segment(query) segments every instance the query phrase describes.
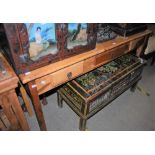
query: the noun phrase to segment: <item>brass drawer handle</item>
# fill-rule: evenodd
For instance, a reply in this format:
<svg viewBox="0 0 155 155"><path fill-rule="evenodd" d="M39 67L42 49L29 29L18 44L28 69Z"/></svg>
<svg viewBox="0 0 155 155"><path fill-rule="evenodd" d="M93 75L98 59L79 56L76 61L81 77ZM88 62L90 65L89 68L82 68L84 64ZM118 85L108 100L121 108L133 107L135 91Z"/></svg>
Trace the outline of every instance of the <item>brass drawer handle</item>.
<svg viewBox="0 0 155 155"><path fill-rule="evenodd" d="M70 73L67 73L67 76L69 80L72 78L72 72L68 72Z"/></svg>

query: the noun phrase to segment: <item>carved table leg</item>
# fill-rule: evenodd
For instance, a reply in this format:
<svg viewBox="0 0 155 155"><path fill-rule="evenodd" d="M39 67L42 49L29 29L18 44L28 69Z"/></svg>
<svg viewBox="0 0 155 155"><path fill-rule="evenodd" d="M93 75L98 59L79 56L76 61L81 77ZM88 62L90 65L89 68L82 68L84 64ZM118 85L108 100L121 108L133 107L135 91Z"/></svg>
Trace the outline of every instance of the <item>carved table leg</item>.
<svg viewBox="0 0 155 155"><path fill-rule="evenodd" d="M80 131L86 131L86 126L87 120L82 118L80 118L79 127Z"/></svg>
<svg viewBox="0 0 155 155"><path fill-rule="evenodd" d="M39 124L39 126L42 131L47 130L46 127L46 126L43 113L40 100L39 97L37 89L37 87L34 81L30 82L29 81L28 85L31 96L31 97L33 104L37 119L37 120Z"/></svg>
<svg viewBox="0 0 155 155"><path fill-rule="evenodd" d="M63 106L63 100L60 94L57 92L57 99L58 105L61 109Z"/></svg>

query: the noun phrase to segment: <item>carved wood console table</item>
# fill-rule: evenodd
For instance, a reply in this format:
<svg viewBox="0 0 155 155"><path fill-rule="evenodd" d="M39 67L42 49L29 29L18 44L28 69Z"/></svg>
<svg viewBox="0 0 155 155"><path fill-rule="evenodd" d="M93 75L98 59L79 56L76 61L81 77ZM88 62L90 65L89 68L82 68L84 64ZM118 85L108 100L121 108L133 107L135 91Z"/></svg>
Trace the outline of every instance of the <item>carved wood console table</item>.
<svg viewBox="0 0 155 155"><path fill-rule="evenodd" d="M151 31L147 30L146 31L139 33L136 34L129 37L118 37L115 39L101 44L97 44L95 49L88 52L77 55L66 59L35 70L31 72L28 72L19 76L23 84L27 84L28 86L35 111L39 125L41 130L47 130L44 118L40 101L39 96L40 95L56 87L69 81L98 67L114 59L131 51L135 50L137 54L139 57L144 50L147 44L148 39L151 33Z"/></svg>

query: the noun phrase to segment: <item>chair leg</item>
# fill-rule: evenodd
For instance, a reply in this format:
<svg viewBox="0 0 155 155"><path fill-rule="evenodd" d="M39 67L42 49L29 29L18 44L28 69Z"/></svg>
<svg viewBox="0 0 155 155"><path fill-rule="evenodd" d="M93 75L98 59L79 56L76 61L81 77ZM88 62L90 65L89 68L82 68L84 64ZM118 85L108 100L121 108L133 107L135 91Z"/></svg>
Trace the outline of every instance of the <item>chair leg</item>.
<svg viewBox="0 0 155 155"><path fill-rule="evenodd" d="M63 99L59 93L57 91L57 97L58 105L61 109L63 106Z"/></svg>
<svg viewBox="0 0 155 155"><path fill-rule="evenodd" d="M79 130L82 131L86 131L86 127L87 121L86 119L80 118L79 126Z"/></svg>

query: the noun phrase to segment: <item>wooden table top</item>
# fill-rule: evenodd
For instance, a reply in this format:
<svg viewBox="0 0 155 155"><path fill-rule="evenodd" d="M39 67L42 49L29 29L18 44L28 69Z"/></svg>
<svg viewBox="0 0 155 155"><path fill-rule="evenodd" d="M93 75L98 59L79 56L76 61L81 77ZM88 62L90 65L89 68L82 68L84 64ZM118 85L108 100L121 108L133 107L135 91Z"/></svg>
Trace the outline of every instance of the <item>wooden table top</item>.
<svg viewBox="0 0 155 155"><path fill-rule="evenodd" d="M17 87L18 83L19 80L14 71L5 58L0 51L0 64L2 67L3 69L4 67L3 72L0 68L0 93L2 93L15 88Z"/></svg>
<svg viewBox="0 0 155 155"><path fill-rule="evenodd" d="M109 50L117 47L124 44L141 37L143 37L152 33L152 31L148 30L141 32L128 37L118 37L112 40L102 43L96 45L96 48L90 51L77 55L70 57L61 61L56 62L40 68L24 74L20 74L19 76L21 80L24 84L41 77L52 73L57 71L68 66L70 66L76 63L84 60L94 56L101 53L105 52Z"/></svg>

